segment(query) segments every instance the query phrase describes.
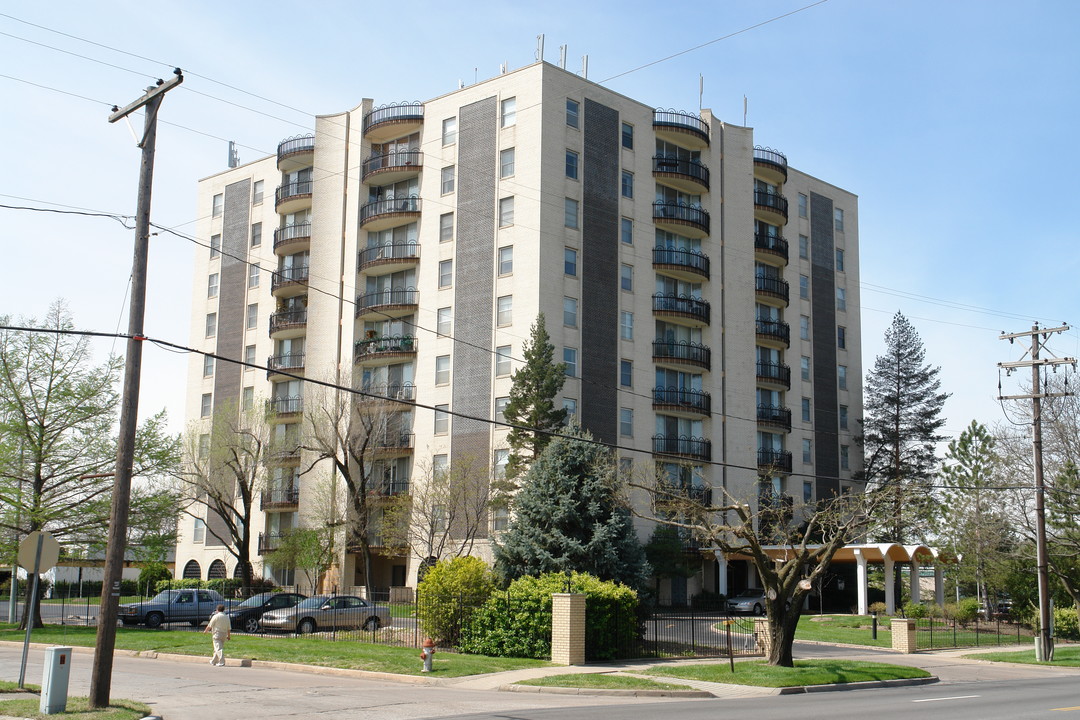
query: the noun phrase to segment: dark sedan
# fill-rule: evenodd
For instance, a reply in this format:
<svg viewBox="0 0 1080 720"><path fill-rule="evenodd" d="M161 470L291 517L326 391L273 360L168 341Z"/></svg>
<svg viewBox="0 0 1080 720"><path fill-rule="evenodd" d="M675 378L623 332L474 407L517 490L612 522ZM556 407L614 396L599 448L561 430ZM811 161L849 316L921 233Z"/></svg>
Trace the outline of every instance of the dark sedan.
<svg viewBox="0 0 1080 720"><path fill-rule="evenodd" d="M234 606L227 611L233 629L250 633L258 632L260 628L260 621L263 615L270 611L291 608L308 596L302 594L289 592L281 593L266 592L257 594Z"/></svg>

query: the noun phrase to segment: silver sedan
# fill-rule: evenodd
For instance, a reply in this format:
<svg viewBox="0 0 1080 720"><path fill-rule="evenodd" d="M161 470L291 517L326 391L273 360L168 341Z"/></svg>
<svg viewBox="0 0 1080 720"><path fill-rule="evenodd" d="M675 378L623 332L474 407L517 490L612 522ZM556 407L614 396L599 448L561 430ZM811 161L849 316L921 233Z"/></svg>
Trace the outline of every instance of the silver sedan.
<svg viewBox="0 0 1080 720"><path fill-rule="evenodd" d="M366 630L376 630L383 624L376 607L360 597L321 595L304 599L294 607L265 613L261 619L261 626L268 630L294 631L305 634L321 630L362 628Z"/></svg>

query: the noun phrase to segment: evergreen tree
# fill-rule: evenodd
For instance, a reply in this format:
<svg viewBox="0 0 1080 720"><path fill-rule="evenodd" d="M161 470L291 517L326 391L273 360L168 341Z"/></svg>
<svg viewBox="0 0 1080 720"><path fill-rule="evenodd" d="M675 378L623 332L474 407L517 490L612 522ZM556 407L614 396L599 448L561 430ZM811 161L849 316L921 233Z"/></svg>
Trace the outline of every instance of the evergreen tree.
<svg viewBox="0 0 1080 720"><path fill-rule="evenodd" d="M940 392L939 368L926 364L924 347L918 333L899 311L885 334L886 352L876 358L874 367L867 376L861 441L865 456L863 476L869 489L886 498L875 505L880 509L875 519L883 539L903 544L918 541L928 532L934 509L931 480L937 462L934 451L935 443L945 438L939 433L945 422L941 415L942 406L950 394Z"/></svg>
<svg viewBox="0 0 1080 720"><path fill-rule="evenodd" d="M571 436L553 438L526 473L514 504L515 514L501 540L495 547L496 571L506 582L526 575L572 571L588 573L600 579L621 582L635 589L643 589L649 574L649 567L633 526L630 513L620 500L617 466L609 450L593 442L590 434L573 421L564 434Z"/></svg>

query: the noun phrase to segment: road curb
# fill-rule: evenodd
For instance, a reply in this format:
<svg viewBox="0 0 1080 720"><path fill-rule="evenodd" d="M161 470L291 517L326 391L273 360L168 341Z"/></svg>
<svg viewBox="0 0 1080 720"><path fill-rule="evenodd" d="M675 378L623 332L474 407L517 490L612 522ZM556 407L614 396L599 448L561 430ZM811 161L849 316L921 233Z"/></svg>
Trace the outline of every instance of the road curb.
<svg viewBox="0 0 1080 720"><path fill-rule="evenodd" d="M939 682L939 678L934 676L923 678L917 678L829 684L825 685L798 686L778 688L778 694L783 695L843 691L847 691L863 689L875 689L924 685Z"/></svg>
<svg viewBox="0 0 1080 720"><path fill-rule="evenodd" d="M500 686L496 689L503 692L534 693L540 693L568 695L624 697L665 697L688 698L712 698L717 697L711 692L700 690L644 690L616 689L601 689L533 686L512 684Z"/></svg>

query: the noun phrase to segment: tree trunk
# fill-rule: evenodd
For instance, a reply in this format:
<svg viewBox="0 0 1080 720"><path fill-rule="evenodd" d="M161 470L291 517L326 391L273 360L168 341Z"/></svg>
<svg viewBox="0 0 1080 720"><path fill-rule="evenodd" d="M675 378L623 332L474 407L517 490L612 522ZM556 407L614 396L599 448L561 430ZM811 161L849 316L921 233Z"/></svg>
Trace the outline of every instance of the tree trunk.
<svg viewBox="0 0 1080 720"><path fill-rule="evenodd" d="M784 667L793 667L793 644L800 611L794 607L787 612L784 607L777 607L781 601L775 600L768 602L769 608L768 630L770 639L770 646L767 661L769 665Z"/></svg>

